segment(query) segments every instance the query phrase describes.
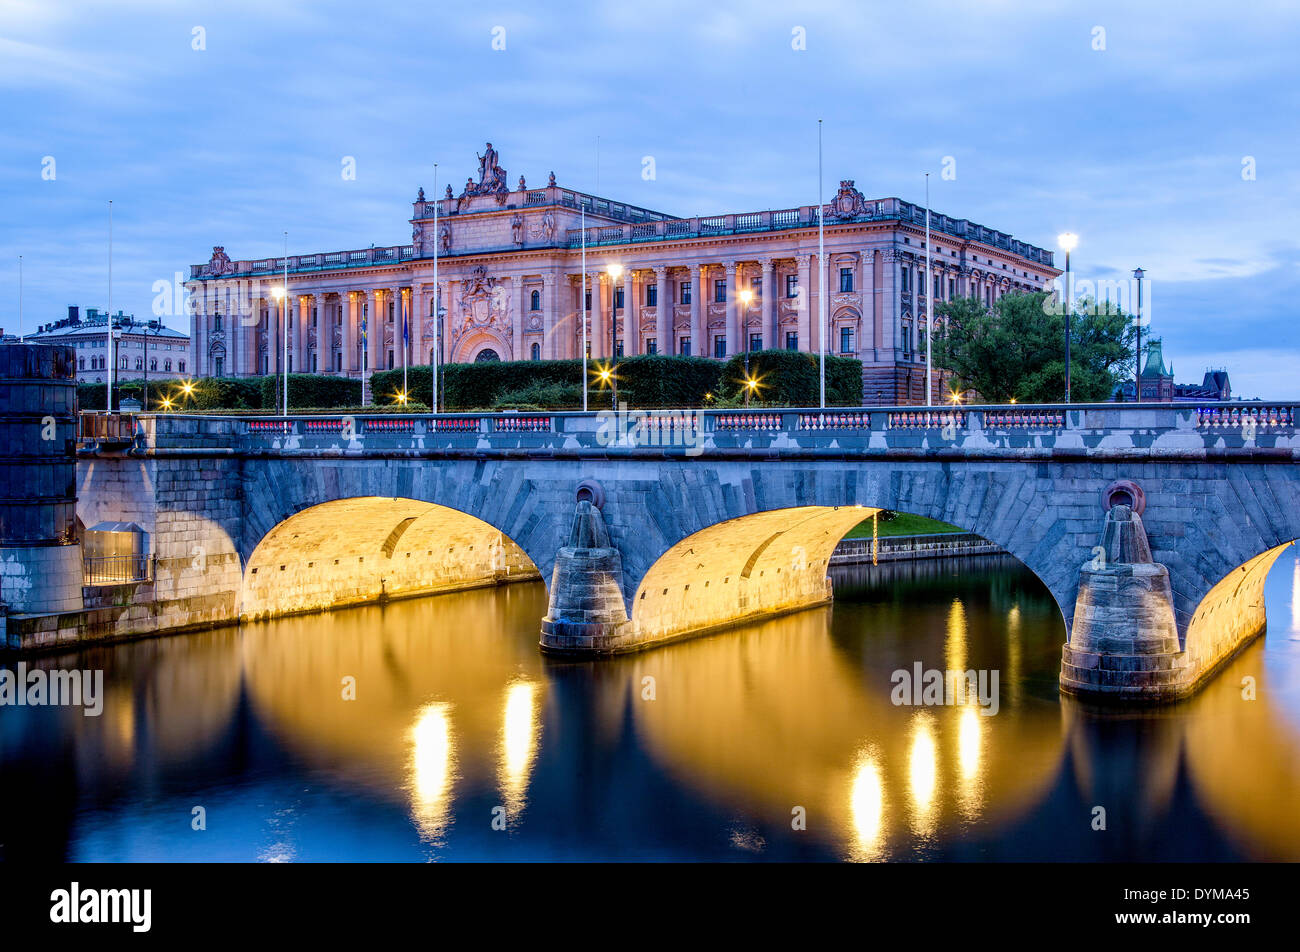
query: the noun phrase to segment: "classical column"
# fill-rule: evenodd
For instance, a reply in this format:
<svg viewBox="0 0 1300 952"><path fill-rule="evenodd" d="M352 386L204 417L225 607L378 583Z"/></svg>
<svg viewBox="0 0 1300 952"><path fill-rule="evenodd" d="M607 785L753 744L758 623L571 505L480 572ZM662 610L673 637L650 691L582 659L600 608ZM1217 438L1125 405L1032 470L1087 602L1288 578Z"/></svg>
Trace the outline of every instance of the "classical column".
<svg viewBox="0 0 1300 952"><path fill-rule="evenodd" d="M763 258L761 262L761 282L760 289L761 325L765 349L774 349L781 346L779 339L779 303L774 264L772 258Z"/></svg>
<svg viewBox="0 0 1300 952"><path fill-rule="evenodd" d="M875 250L868 249L862 252L860 270L861 274L860 297L862 304L861 313L862 317L858 345L858 354L865 358L877 359L878 355L873 349L878 346L875 341L878 331L878 322L875 315Z"/></svg>
<svg viewBox="0 0 1300 952"><path fill-rule="evenodd" d="M624 272L624 287L623 330L624 350L625 354L634 355L641 353L640 307L637 299L635 275L632 269L628 268Z"/></svg>
<svg viewBox="0 0 1300 952"><path fill-rule="evenodd" d="M342 353L344 374L348 376L354 376L359 369L356 353L358 340L359 305L357 292L353 291L340 292L340 302L345 311L343 315Z"/></svg>
<svg viewBox="0 0 1300 952"><path fill-rule="evenodd" d="M605 272L598 271L590 275L592 299L591 341L593 358L598 359L607 357L609 345L608 339L609 331L605 320L604 303L604 289L607 282ZM585 308L585 299L581 303Z"/></svg>
<svg viewBox="0 0 1300 952"><path fill-rule="evenodd" d="M655 266L654 273L656 292L656 348L659 353L672 355L674 352L672 312L673 302L667 279L667 268L663 266Z"/></svg>
<svg viewBox="0 0 1300 952"><path fill-rule="evenodd" d="M743 277L743 266L738 262L733 261L726 264L726 323L725 327L726 353L728 357L742 352L743 330L745 315L739 296L740 282Z"/></svg>
<svg viewBox="0 0 1300 952"><path fill-rule="evenodd" d="M542 274L543 288L542 292L543 320L543 339L541 347L541 355L544 360L556 359L556 320L558 305L557 276L552 272L546 272Z"/></svg>
<svg viewBox="0 0 1300 952"><path fill-rule="evenodd" d="M704 289L707 283L708 264L700 264L695 267L694 280L692 284L690 331L692 356L707 356L710 352L707 346L707 309L704 303Z"/></svg>
<svg viewBox="0 0 1300 952"><path fill-rule="evenodd" d="M516 361L526 359L524 352L523 335L525 316L524 306L525 302L524 275L519 273L511 278L512 287L514 291L514 305L511 320L511 344L512 350L511 359Z"/></svg>
<svg viewBox="0 0 1300 952"><path fill-rule="evenodd" d="M890 359L895 362L901 360L901 322L899 267L899 252L893 248L882 251L882 283L881 294L882 302L880 339L882 351L888 353Z"/></svg>
<svg viewBox="0 0 1300 952"><path fill-rule="evenodd" d="M799 295L796 301L798 321L797 325L798 345L801 351L809 352L813 351L810 327L810 315L812 295L811 272L812 254L801 254L796 257L798 268L798 289Z"/></svg>
<svg viewBox="0 0 1300 952"><path fill-rule="evenodd" d="M376 365L376 359L382 347L384 328L384 317L381 311L382 291L378 289L371 289L368 295L365 333L363 363L363 379L367 381L367 393L369 375L381 368Z"/></svg>

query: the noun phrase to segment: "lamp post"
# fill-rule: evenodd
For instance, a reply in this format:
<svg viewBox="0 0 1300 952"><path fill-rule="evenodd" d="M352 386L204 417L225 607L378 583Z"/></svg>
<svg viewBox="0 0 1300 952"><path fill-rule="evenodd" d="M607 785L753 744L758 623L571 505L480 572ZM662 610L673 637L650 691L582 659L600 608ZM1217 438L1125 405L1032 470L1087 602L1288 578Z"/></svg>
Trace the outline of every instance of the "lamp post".
<svg viewBox="0 0 1300 952"><path fill-rule="evenodd" d="M738 295L741 304L740 319L740 332L742 336L742 341L744 357L744 372L746 391L746 406L748 407L751 393L753 389L749 365L749 355L750 351L748 329L748 310L754 297L752 290L747 288L740 291Z"/></svg>
<svg viewBox="0 0 1300 952"><path fill-rule="evenodd" d="M1140 267L1135 269L1132 273L1137 283L1136 337L1135 368L1135 402L1141 402L1141 340L1142 318L1142 282L1144 275L1144 270Z"/></svg>
<svg viewBox="0 0 1300 952"><path fill-rule="evenodd" d="M617 380L614 361L617 355L617 332L618 328L617 309L617 284L623 273L624 269L622 265L616 262L608 265L606 271L610 279L611 297L610 317L611 339L610 362L607 368L608 377L611 387L612 409L617 410Z"/></svg>
<svg viewBox="0 0 1300 952"><path fill-rule="evenodd" d="M277 287L272 289L272 295L275 300L282 303L281 316L283 339L282 371L284 375L283 394L283 412L286 416L288 411L287 402L287 359L288 343L287 320L287 292L285 287Z"/></svg>
<svg viewBox="0 0 1300 952"><path fill-rule="evenodd" d="M1071 335L1072 313L1072 295L1070 261L1070 253L1077 245L1077 236L1069 232L1058 235L1058 244L1064 251L1066 256L1065 277L1065 403L1071 403Z"/></svg>

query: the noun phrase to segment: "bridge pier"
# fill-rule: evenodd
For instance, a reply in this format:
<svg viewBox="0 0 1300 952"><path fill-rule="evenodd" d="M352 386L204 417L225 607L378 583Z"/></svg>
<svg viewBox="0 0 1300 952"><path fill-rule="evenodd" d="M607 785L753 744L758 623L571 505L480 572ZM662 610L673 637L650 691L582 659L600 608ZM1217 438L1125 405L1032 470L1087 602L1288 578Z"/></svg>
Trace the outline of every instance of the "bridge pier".
<svg viewBox="0 0 1300 952"><path fill-rule="evenodd" d="M621 587L623 571L620 553L612 545L600 510L586 497L577 502L567 545L559 549L554 567L547 614L542 622L540 647L544 651L556 653L609 654L633 649L635 645Z"/></svg>

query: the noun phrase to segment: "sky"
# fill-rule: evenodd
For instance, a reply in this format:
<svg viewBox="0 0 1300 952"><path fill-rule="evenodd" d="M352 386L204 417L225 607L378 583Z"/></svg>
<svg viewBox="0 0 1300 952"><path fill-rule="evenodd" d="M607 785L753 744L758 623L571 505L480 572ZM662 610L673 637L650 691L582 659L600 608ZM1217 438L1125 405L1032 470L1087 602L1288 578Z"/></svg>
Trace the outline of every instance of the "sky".
<svg viewBox="0 0 1300 952"><path fill-rule="evenodd" d="M1180 382L1198 382L1207 368L1227 368L1238 397L1292 400L1300 391L1298 152L1300 6L1293 3L1063 3L1044 0L941 3L639 2L543 5L225 0L215 3L0 0L0 328L18 330L20 254L25 327L62 318L70 304L106 308L109 295L109 204L112 200L112 306L143 317L153 314L156 281L171 282L222 244L233 259L276 256L313 253L410 243L408 216L417 188L461 187L491 140L513 186L520 174L539 187L553 170L559 183L675 215L716 214L816 204L818 119L824 120L824 198L848 178L868 197L923 201L925 171L930 171L932 208L1052 249L1061 231L1080 236L1071 262L1077 282L1127 279L1135 266L1145 269L1144 310Z"/></svg>

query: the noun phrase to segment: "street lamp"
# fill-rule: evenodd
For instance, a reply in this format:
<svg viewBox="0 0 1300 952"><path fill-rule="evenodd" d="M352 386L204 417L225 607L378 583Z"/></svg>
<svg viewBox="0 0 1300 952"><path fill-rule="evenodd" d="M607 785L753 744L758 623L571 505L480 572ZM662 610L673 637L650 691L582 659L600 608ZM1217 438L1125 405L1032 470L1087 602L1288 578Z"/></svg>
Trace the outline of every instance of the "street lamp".
<svg viewBox="0 0 1300 952"><path fill-rule="evenodd" d="M1135 369L1136 373L1135 380L1135 402L1141 402L1141 344L1142 310L1142 282L1145 272L1141 267L1134 269L1132 273L1137 283L1136 339Z"/></svg>
<svg viewBox="0 0 1300 952"><path fill-rule="evenodd" d="M283 379L283 414L288 415L288 371L287 367L288 351L287 291L285 287L277 287L272 289L272 296L278 302L282 302L281 317L283 340L282 369Z"/></svg>
<svg viewBox="0 0 1300 952"><path fill-rule="evenodd" d="M601 376L611 383L611 394L612 408L617 411L617 377L611 373L610 369L616 365L612 364L617 355L617 300L616 283L622 276L624 269L620 263L610 263L606 270L611 282L611 303L610 314L611 340L610 363Z"/></svg>
<svg viewBox="0 0 1300 952"><path fill-rule="evenodd" d="M1072 307L1072 295L1070 265L1070 253L1077 245L1078 238L1075 234L1066 232L1058 235L1058 244L1065 253L1065 403L1071 403L1071 357L1070 353L1071 339Z"/></svg>

